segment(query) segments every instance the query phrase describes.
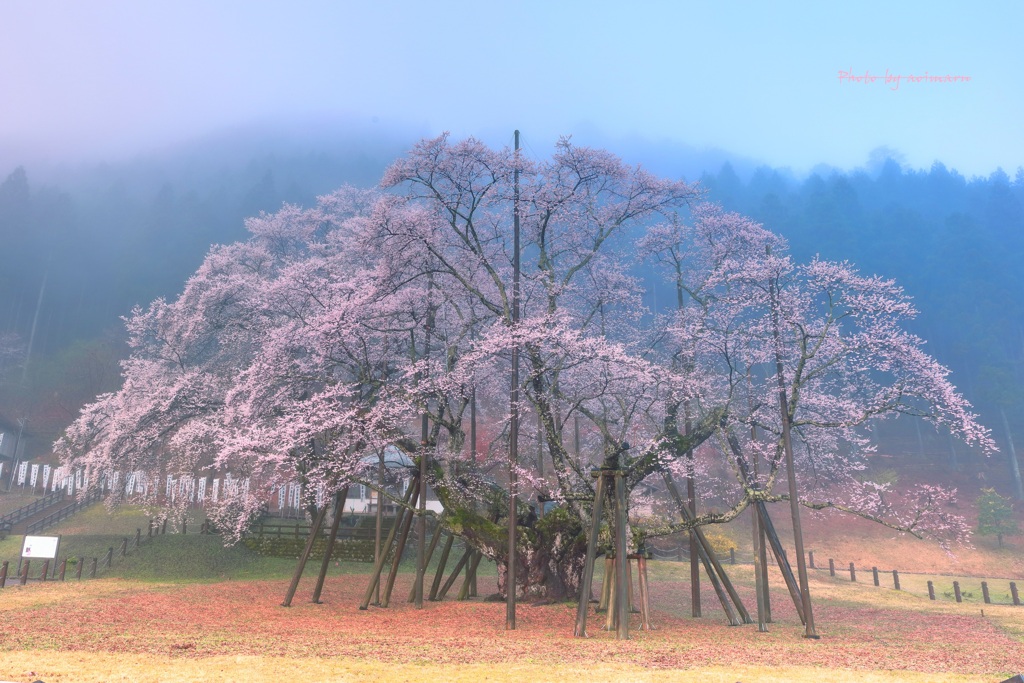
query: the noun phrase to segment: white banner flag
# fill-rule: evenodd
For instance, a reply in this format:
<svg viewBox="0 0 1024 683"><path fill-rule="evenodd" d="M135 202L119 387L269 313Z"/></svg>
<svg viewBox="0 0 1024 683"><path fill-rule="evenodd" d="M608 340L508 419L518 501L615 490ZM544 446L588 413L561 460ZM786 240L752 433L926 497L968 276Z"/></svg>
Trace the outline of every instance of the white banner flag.
<svg viewBox="0 0 1024 683"><path fill-rule="evenodd" d="M39 464L32 464L30 474L30 487L35 488L38 480L39 468Z"/></svg>
<svg viewBox="0 0 1024 683"><path fill-rule="evenodd" d="M50 465L44 465L42 469L42 486L44 494L49 483L50 475L52 469Z"/></svg>
<svg viewBox="0 0 1024 683"><path fill-rule="evenodd" d="M220 479L214 479L212 486L212 498L214 502L218 502L219 498L219 489Z"/></svg>
<svg viewBox="0 0 1024 683"><path fill-rule="evenodd" d="M26 477L28 462L22 462L19 466L17 480L18 485L23 485L25 481Z"/></svg>
<svg viewBox="0 0 1024 683"><path fill-rule="evenodd" d="M206 486L207 484L206 477L201 477L198 482L198 487L197 496L198 502L202 503L205 502L206 492Z"/></svg>

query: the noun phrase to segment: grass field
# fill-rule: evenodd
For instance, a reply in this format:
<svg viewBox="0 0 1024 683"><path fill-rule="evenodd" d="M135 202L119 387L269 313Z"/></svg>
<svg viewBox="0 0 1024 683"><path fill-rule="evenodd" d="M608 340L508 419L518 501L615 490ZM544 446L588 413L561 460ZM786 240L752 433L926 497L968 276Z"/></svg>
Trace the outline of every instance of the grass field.
<svg viewBox="0 0 1024 683"><path fill-rule="evenodd" d="M291 608L280 607L295 560L258 557L243 548L224 548L217 536L165 535L145 544L98 580L9 587L0 592L0 681L83 681L412 681L708 681L712 682L907 681L1000 681L1024 668L1024 608L980 603L980 576L959 576L969 601L928 600L924 583L931 577L940 593L958 577L901 573L902 592L872 585L870 571L859 571L857 584L824 570L811 573L819 640L807 640L779 576L773 575L773 621L767 634L751 626L729 627L709 585L705 585L702 619L691 618L688 564L651 562L654 632L633 631L626 643L599 629L603 619L591 616L588 640L572 638L575 605L519 606L517 631L504 631L505 604L479 600L429 603L419 611L406 601L414 574L401 571L390 608L357 609L368 580L366 564L332 564L321 604L310 604L315 568L309 567ZM102 551L147 522L139 511L124 509L110 517L99 505L58 529L65 547ZM751 565L727 566L747 606L754 606ZM493 567L479 579L482 596L495 589ZM993 597L1006 586L1005 578L990 578ZM0 544L0 557L10 557L11 539Z"/></svg>

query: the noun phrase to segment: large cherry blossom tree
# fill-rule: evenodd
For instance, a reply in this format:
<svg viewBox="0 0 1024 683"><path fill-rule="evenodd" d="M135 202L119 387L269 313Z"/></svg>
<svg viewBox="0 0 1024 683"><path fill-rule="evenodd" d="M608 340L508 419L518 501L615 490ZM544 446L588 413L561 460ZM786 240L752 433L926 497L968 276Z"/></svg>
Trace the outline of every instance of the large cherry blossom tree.
<svg viewBox="0 0 1024 683"><path fill-rule="evenodd" d="M662 477L685 477L695 490L712 486L692 455L696 448L712 449L735 476L715 484L716 495L727 499L726 511L679 517L679 511L635 529L639 537L734 519L751 501L780 499L784 424L790 427L806 505L851 511L911 532L960 533L941 505L948 493L933 488L902 497L906 505L857 479L872 422L903 413L924 417L987 449L991 442L940 366L902 326L915 310L893 282L862 276L846 263L792 264L784 240L745 218L703 204L695 186L654 176L611 155L562 140L546 162L443 136L421 142L387 171L377 191L342 189L307 209L290 206L249 220L249 241L215 248L175 301L157 301L128 319L133 354L124 365L124 387L89 404L58 445L65 462L107 472L147 471L154 476L228 470L250 481L248 489L220 505L218 517L237 537L280 483L301 478L313 504L352 482L376 483L365 464L385 446L395 446L429 465L429 482L445 506L444 525L497 562L502 592L508 553L505 513L508 495L556 501L557 509L541 517L529 504L518 517L517 591L546 598L572 597L578 589L594 488L593 466L624 468L630 499L638 506ZM509 368L513 348L523 359L520 412L536 416L535 449L525 449L512 491L500 465L507 463ZM645 309L642 282L635 274L637 253L665 272L677 295L671 315ZM516 196L523 229L522 317L512 322L512 215ZM472 442L474 414L491 424L491 443Z"/></svg>

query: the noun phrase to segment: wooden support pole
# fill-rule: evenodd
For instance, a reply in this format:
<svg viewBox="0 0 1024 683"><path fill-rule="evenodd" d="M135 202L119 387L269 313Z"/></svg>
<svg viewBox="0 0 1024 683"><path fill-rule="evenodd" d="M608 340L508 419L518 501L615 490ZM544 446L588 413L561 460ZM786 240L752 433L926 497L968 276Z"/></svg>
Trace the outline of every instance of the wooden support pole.
<svg viewBox="0 0 1024 683"><path fill-rule="evenodd" d="M315 604L321 604L320 598L325 581L343 513L349 487L347 485L342 489L334 494L334 515L320 570L311 601Z"/></svg>
<svg viewBox="0 0 1024 683"><path fill-rule="evenodd" d="M737 592L700 527L695 527L693 531L697 541L698 556L703 564L729 620L730 625L738 625L741 618L743 623L753 623ZM684 503L670 476L664 477L668 489L675 500L682 516L685 521L690 521L694 519L689 509ZM735 610L728 604L730 599L735 606ZM739 618L735 615L738 610Z"/></svg>
<svg viewBox="0 0 1024 683"><path fill-rule="evenodd" d="M313 546L323 524L329 505L323 505L314 521L304 550L300 557L282 605L284 607L290 607L293 598L307 562L311 554Z"/></svg>
<svg viewBox="0 0 1024 683"><path fill-rule="evenodd" d="M0 565L0 588L5 588L8 574L9 565L9 561L3 561L2 565Z"/></svg>
<svg viewBox="0 0 1024 683"><path fill-rule="evenodd" d="M473 587L475 583L477 570L479 564L482 559L482 555L479 551L473 550L467 563L465 578L456 599L459 601L467 600L474 592Z"/></svg>
<svg viewBox="0 0 1024 683"><path fill-rule="evenodd" d="M605 624L602 630L609 631L616 630L617 624L616 598L618 593L617 589L616 574L616 565L614 557L612 556L611 573L608 577L609 587L609 604L605 614Z"/></svg>
<svg viewBox="0 0 1024 683"><path fill-rule="evenodd" d="M120 556L125 558L127 554L128 538L124 537L121 544L120 551Z"/></svg>
<svg viewBox="0 0 1024 683"><path fill-rule="evenodd" d="M614 573L614 563L611 555L606 555L604 562L604 576L601 595L597 609L598 612L603 612L607 610L611 599L612 584Z"/></svg>
<svg viewBox="0 0 1024 683"><path fill-rule="evenodd" d="M450 552L454 542L455 535L449 534L442 552L429 594L428 600L433 601L437 600L437 596L443 579L444 572L446 568Z"/></svg>
<svg viewBox="0 0 1024 683"><path fill-rule="evenodd" d="M645 631L653 630L650 620L650 612L649 593L647 569L647 557L643 554L639 554L637 560L639 589L640 597L641 623L641 629Z"/></svg>
<svg viewBox="0 0 1024 683"><path fill-rule="evenodd" d="M98 558L92 558L91 568L90 573L90 578L95 578L97 572Z"/></svg>
<svg viewBox="0 0 1024 683"><path fill-rule="evenodd" d="M981 585L983 596L983 600L985 604L991 604L989 589L988 585L986 581L982 581Z"/></svg>
<svg viewBox="0 0 1024 683"><path fill-rule="evenodd" d="M834 561L831 557L829 560L829 569L830 575L831 577L835 577L835 566Z"/></svg>
<svg viewBox="0 0 1024 683"><path fill-rule="evenodd" d="M873 582L876 587L880 586L878 567L872 567Z"/></svg>
<svg viewBox="0 0 1024 683"><path fill-rule="evenodd" d="M769 516L765 505L763 501L757 501L755 505L760 517L761 524L771 547L774 556L785 581L792 600L803 624L804 618L803 602L798 584L786 557L780 541Z"/></svg>
<svg viewBox="0 0 1024 683"><path fill-rule="evenodd" d="M587 637L586 628L586 618L589 605L597 546L597 540L600 530L602 509L605 492L606 477L602 474L597 476L597 484L592 512L591 526L579 592L579 600L574 635L576 637Z"/></svg>
<svg viewBox="0 0 1024 683"><path fill-rule="evenodd" d="M616 555L616 590L617 594L614 606L618 622L617 629L617 639L624 640L629 639L629 628L628 593L630 589L627 577L627 567L628 563L626 539L627 516L624 475L621 471L617 471L614 476L615 486L615 541Z"/></svg>
<svg viewBox="0 0 1024 683"><path fill-rule="evenodd" d="M929 580L927 582L928 595L930 600L936 600L936 599L933 581Z"/></svg>
<svg viewBox="0 0 1024 683"><path fill-rule="evenodd" d="M67 562L67 557L60 564L59 572L59 576L58 581L64 581L65 577Z"/></svg>
<svg viewBox="0 0 1024 683"><path fill-rule="evenodd" d="M108 550L105 562L105 567L109 570L112 566L112 560L114 551L114 547L108 547Z"/></svg>
<svg viewBox="0 0 1024 683"><path fill-rule="evenodd" d="M1016 583L1011 581L1009 585L1011 593L1012 600L1013 606L1018 606L1021 604Z"/></svg>
<svg viewBox="0 0 1024 683"><path fill-rule="evenodd" d="M813 569L817 569L816 568L814 561L814 555L813 551L808 551L809 563L809 568Z"/></svg>
<svg viewBox="0 0 1024 683"><path fill-rule="evenodd" d="M956 603L962 603L962 595L959 583L958 581L953 581L953 585Z"/></svg>
<svg viewBox="0 0 1024 683"><path fill-rule="evenodd" d="M76 566L76 580L81 580L82 576L82 572L84 567L85 561L84 557L78 559Z"/></svg>
<svg viewBox="0 0 1024 683"><path fill-rule="evenodd" d="M359 610L366 610L376 590L378 600L375 604L380 604L379 597L379 591L380 579L384 564L404 518L404 514L414 491L414 487L410 485L403 500L403 506L399 508L394 522L391 528L387 539L379 554L363 601L359 606ZM378 503L380 506L380 496L378 492Z"/></svg>
<svg viewBox="0 0 1024 683"><path fill-rule="evenodd" d="M478 574L477 570L479 565L483 558L482 552L479 550L475 550L469 569L469 597L478 597L478 586L477 582Z"/></svg>
<svg viewBox="0 0 1024 683"><path fill-rule="evenodd" d="M850 578L851 582L856 582L856 573L854 563L851 561L849 564L849 568Z"/></svg>
<svg viewBox="0 0 1024 683"><path fill-rule="evenodd" d="M381 600L381 607L388 607L391 595L413 521L416 516L414 510L418 501L420 490L417 479L413 481L414 491L410 503L410 507L404 519L398 538L393 559L392 566L383 589Z"/></svg>
<svg viewBox="0 0 1024 683"><path fill-rule="evenodd" d="M892 570L894 585L894 589L898 591L902 589L901 588L898 570Z"/></svg>
<svg viewBox="0 0 1024 683"><path fill-rule="evenodd" d="M438 595L437 600L443 600L459 575L463 569L474 555L473 550L467 545L466 549L442 587Z"/></svg>
<svg viewBox="0 0 1024 683"><path fill-rule="evenodd" d="M423 567L429 565L443 529L443 512L441 519L437 520L430 542L425 551L425 557L423 561ZM411 587L408 602L416 602L418 588L414 581L414 585ZM424 596L424 590L419 590L419 596L420 600L417 608L422 610L422 603ZM429 597L429 592L426 597Z"/></svg>
<svg viewBox="0 0 1024 683"><path fill-rule="evenodd" d="M767 586L761 571L764 560L762 556L762 534L758 520L757 512L752 511L751 516L753 559L754 565L755 591L759 633L768 631L765 615L765 598Z"/></svg>
<svg viewBox="0 0 1024 683"><path fill-rule="evenodd" d="M772 623L772 619L770 589L770 585L768 571L769 566L767 558L767 551L768 545L765 530L762 524L758 520L759 536L759 550L761 581L763 588L764 614L764 623ZM758 515L754 514L755 518L759 519Z"/></svg>
<svg viewBox="0 0 1024 683"><path fill-rule="evenodd" d="M27 584L29 570L30 560L26 560L24 561L20 580L20 584L23 586Z"/></svg>
<svg viewBox="0 0 1024 683"><path fill-rule="evenodd" d="M40 576L40 581L46 582L47 576L49 569L50 564L50 560L46 559L44 562L43 569Z"/></svg>

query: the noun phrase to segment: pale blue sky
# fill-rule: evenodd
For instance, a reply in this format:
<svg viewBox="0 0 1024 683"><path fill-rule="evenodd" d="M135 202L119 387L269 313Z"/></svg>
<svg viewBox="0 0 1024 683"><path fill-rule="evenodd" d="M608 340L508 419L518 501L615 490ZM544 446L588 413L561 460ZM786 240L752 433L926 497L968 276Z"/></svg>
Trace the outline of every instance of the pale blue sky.
<svg viewBox="0 0 1024 683"><path fill-rule="evenodd" d="M349 118L430 133L446 130L504 144L518 127L543 151L561 133L610 139L636 137L718 148L801 173L821 162L847 169L864 165L871 150L884 144L902 153L909 167L928 168L936 158L970 176L1024 165L1024 49L1020 48L1024 2L891 3L545 2L376 1L354 2L282 2L191 0L0 0L0 160L46 153L51 160L120 157L215 130L262 121ZM839 82L839 70L876 74L948 74L970 77L970 82L901 84Z"/></svg>

